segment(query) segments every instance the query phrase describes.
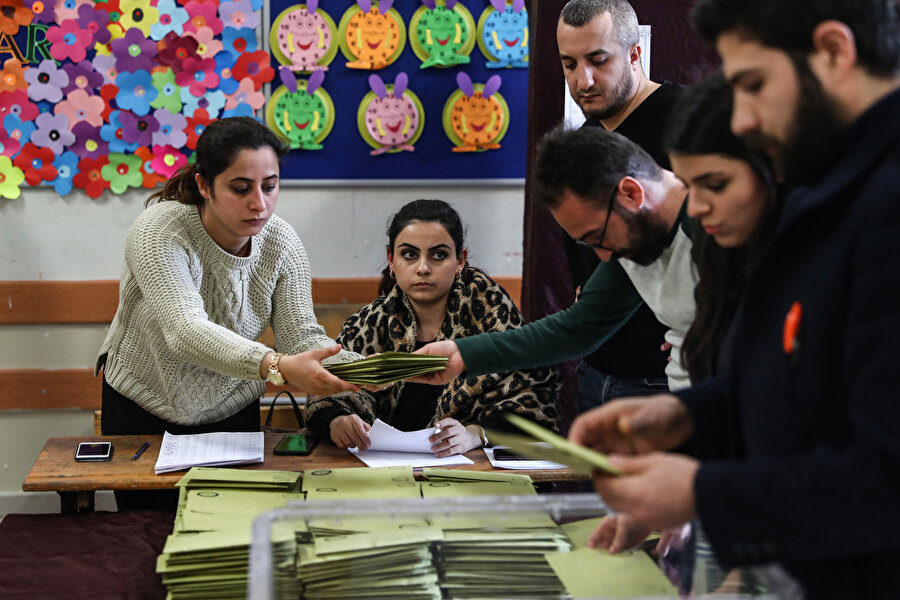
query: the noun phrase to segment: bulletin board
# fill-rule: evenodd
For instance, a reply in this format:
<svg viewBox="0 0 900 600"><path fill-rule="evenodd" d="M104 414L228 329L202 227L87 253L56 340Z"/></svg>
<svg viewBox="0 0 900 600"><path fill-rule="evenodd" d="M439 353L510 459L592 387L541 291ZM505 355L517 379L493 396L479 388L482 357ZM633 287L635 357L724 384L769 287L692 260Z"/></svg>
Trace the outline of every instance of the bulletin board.
<svg viewBox="0 0 900 600"><path fill-rule="evenodd" d="M282 178L290 180L413 180L493 180L524 179L526 158L528 68L488 68L486 58L477 44L471 52L469 65L420 68L422 62L412 49L408 30L406 44L396 62L382 69L374 71L347 68L347 57L339 51L326 72L322 85L333 101L336 115L333 128L320 150L293 150L283 162ZM409 79L408 87L421 101L425 115L422 135L414 145L416 150L370 156L371 147L361 137L357 122L357 113L361 100L370 92L369 75L375 72L387 83L392 83L399 72L405 72ZM459 71L465 72L475 84L483 84L493 75L501 75L502 82L498 91L508 105L510 118L508 128L497 149L466 153L452 152L453 144L447 136L442 125L442 112L447 98L458 89L456 78ZM418 0L396 0L391 7L398 12L407 28L413 15L423 4ZM347 0L325 0L319 4L337 24L346 10L355 4ZM265 20L270 25L286 8L298 4L289 0L270 0ZM463 0L464 4L477 23L482 12L492 5L486 0ZM281 85L277 77L270 85L274 89ZM277 70L281 65L273 57L272 66ZM268 40L271 32L267 30L264 37Z"/></svg>
<svg viewBox="0 0 900 600"><path fill-rule="evenodd" d="M279 92L281 64L270 46L270 30L283 10L295 4L287 0L66 0L5 0L0 26L0 198L18 198L23 186L50 185L63 197L77 188L95 199L106 193L122 194L129 188L155 188L193 159L196 142L207 124L217 118L252 115L262 119ZM286 157L282 178L289 181L497 181L524 178L527 119L527 13L524 0L493 0L495 7L515 9L524 59L515 65L490 68L475 26L471 28L469 64L420 68L424 59L411 40L421 28L408 29L423 4L416 0L360 0L360 4L379 11L379 1L389 5L406 38L385 68L350 69L343 51L336 53L319 87L332 104L328 135L319 149L297 148ZM361 125L360 105L373 91L369 76L376 72L390 91L402 71L407 75L403 86L415 95L420 114L417 135L407 143L376 154ZM504 105L503 135L473 152L453 152L455 142L444 126L445 102L460 95L459 73L465 73L472 99L480 94ZM492 3L487 0L425 0L431 10L454 5L471 15L471 24L478 23ZM349 9L360 10L351 0L311 0L338 23ZM301 71L293 83L307 86L310 75Z"/></svg>

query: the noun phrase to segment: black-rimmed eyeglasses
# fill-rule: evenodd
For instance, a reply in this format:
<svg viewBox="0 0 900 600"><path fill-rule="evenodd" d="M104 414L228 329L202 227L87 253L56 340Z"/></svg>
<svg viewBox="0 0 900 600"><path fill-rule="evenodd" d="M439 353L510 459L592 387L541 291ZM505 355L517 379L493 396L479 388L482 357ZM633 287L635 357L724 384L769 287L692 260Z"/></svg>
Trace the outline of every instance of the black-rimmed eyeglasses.
<svg viewBox="0 0 900 600"><path fill-rule="evenodd" d="M575 242L577 245L595 250L602 250L615 253L615 250L604 246L603 243L614 204L618 191L618 186L614 186L608 202L608 209L605 222L598 238L596 242L588 242L582 239L576 239Z"/></svg>

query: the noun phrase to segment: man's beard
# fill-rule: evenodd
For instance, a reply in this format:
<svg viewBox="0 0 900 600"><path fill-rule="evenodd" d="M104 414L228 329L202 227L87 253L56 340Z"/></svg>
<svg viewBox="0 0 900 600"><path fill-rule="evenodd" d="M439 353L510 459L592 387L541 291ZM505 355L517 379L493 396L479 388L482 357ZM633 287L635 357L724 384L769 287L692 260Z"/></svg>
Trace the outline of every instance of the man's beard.
<svg viewBox="0 0 900 600"><path fill-rule="evenodd" d="M777 170L789 187L815 184L827 174L840 157L844 148L847 128L839 117L834 103L810 69L804 58L793 59L800 89L792 125L786 133L786 141L778 141L762 133L750 134L747 139L751 145L762 148L775 148L773 159Z"/></svg>
<svg viewBox="0 0 900 600"><path fill-rule="evenodd" d="M625 222L628 229L629 247L616 252L617 257L624 258L642 266L648 266L657 260L665 249L669 246L669 228L661 217L644 209L635 214L616 206L616 211Z"/></svg>
<svg viewBox="0 0 900 600"><path fill-rule="evenodd" d="M619 113L626 107L633 97L635 85L631 77L630 71L626 68L612 90L605 96L607 103L605 107L595 110L589 111L583 108L582 111L587 119L603 120L611 117ZM592 91L590 90L580 90L583 91Z"/></svg>

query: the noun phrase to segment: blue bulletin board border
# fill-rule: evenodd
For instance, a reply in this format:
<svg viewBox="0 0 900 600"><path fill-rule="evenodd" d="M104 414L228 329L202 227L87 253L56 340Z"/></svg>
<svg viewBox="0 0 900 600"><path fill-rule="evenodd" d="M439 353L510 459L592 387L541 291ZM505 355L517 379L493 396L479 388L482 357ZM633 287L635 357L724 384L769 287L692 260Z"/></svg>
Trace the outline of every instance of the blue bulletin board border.
<svg viewBox="0 0 900 600"><path fill-rule="evenodd" d="M340 51L330 64L322 86L332 98L335 108L335 123L321 150L292 150L283 161L282 178L286 184L344 185L350 183L370 185L415 185L419 182L453 185L486 184L494 186L521 186L525 176L527 124L528 68L491 69L486 66L487 59L476 45L470 55L470 64L453 67L420 69L421 62L408 41L397 61L383 69L373 71L347 68L346 59ZM412 152L387 153L376 156L369 155L371 148L360 135L356 117L360 102L370 90L368 79L373 72L390 84L402 70L409 76L409 88L420 98L425 110L424 129ZM459 71L466 72L475 84L484 83L490 76L498 74L503 78L499 91L510 108L510 125L499 149L465 153L452 152L453 144L444 131L441 114L447 98L458 89L456 78ZM263 5L263 47L272 55L269 39L271 24L285 8L298 4L297 0L270 0ZM322 0L319 5L337 24L346 10L356 3L349 0ZM407 27L413 14L423 3L419 0L395 0L393 8L398 11ZM476 21L490 3L486 0L462 0ZM277 77L266 89L267 97L281 84ZM276 70L282 65L272 56L272 67Z"/></svg>

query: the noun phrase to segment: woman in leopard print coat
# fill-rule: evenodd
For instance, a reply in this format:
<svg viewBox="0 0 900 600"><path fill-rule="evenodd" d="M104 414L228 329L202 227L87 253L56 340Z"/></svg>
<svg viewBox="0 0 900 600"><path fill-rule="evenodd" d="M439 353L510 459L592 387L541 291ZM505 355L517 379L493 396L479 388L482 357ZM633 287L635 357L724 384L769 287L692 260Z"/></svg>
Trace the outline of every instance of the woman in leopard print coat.
<svg viewBox="0 0 900 600"><path fill-rule="evenodd" d="M482 271L468 267L458 213L444 201L420 199L401 208L389 228L388 267L383 274L381 295L345 321L337 340L347 350L366 355L388 351L412 352L425 343L521 326L524 320L505 290ZM310 397L306 410L309 427L343 447L368 447L367 431L377 418L405 431L433 427L444 430L432 438L434 454L441 457L481 446L484 439L483 428L504 427L503 413L516 413L556 431L558 427L556 400L559 387L557 369L545 367L466 378L462 376L442 387L402 382L379 392L365 391L330 397Z"/></svg>

